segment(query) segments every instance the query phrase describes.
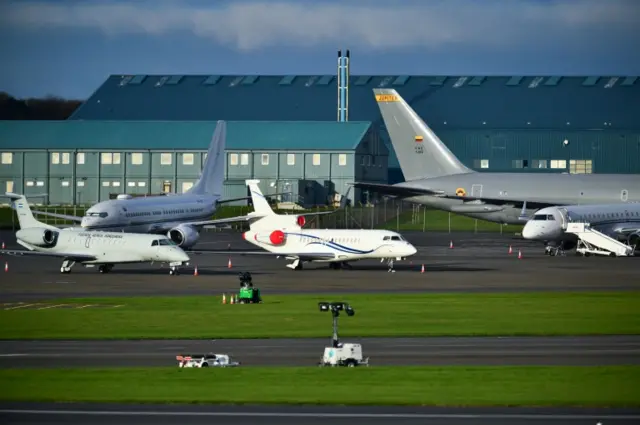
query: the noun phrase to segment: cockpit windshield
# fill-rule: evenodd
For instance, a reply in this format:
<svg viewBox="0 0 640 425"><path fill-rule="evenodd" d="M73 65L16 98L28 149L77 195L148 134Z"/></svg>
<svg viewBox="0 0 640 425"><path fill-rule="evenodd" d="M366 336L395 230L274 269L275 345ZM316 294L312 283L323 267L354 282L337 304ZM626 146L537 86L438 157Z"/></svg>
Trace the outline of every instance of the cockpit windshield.
<svg viewBox="0 0 640 425"><path fill-rule="evenodd" d="M104 212L87 212L85 216L88 217L97 217L104 218L108 217L108 213Z"/></svg>
<svg viewBox="0 0 640 425"><path fill-rule="evenodd" d="M176 246L176 243L169 239L161 239L159 240L155 240L153 241L151 246Z"/></svg>
<svg viewBox="0 0 640 425"><path fill-rule="evenodd" d="M555 221L555 219L553 215L547 214L535 214L533 218L534 221Z"/></svg>
<svg viewBox="0 0 640 425"><path fill-rule="evenodd" d="M402 236L396 235L392 236L384 236L383 240L404 241L402 240L405 240Z"/></svg>

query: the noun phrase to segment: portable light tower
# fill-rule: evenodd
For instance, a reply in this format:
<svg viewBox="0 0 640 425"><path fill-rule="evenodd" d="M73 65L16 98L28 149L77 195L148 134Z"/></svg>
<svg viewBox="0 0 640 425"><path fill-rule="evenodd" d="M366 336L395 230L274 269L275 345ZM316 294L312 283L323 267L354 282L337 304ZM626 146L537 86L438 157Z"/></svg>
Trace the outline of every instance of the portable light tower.
<svg viewBox="0 0 640 425"><path fill-rule="evenodd" d="M339 343L338 332L338 319L341 311L345 311L348 316L352 316L356 313L351 306L347 303L341 302L319 302L318 304L320 312L325 312L329 311L332 313L333 325L332 347L337 348Z"/></svg>

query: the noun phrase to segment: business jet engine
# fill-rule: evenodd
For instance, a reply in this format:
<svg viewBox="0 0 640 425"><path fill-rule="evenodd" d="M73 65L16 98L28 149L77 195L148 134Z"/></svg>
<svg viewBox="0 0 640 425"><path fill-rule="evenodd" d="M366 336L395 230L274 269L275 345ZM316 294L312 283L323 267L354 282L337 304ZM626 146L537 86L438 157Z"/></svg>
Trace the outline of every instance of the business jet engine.
<svg viewBox="0 0 640 425"><path fill-rule="evenodd" d="M187 249L191 247L196 244L199 239L199 232L190 226L184 225L180 225L168 231L167 235L170 239L183 249Z"/></svg>
<svg viewBox="0 0 640 425"><path fill-rule="evenodd" d="M38 228L28 228L19 230L16 234L16 238L31 245L42 247L52 247L56 245L58 240L59 232L55 230L50 229Z"/></svg>
<svg viewBox="0 0 640 425"><path fill-rule="evenodd" d="M256 242L268 244L274 246L278 246L283 245L286 241L286 234L281 230L275 230L269 233L261 233L263 232L253 234L253 236L247 233L243 234L243 238L252 237Z"/></svg>

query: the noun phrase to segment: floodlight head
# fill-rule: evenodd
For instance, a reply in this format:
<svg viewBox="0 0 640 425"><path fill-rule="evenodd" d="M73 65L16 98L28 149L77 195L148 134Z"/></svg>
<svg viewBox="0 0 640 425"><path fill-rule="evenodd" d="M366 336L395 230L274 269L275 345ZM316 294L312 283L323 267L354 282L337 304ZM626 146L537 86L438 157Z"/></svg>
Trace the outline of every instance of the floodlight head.
<svg viewBox="0 0 640 425"><path fill-rule="evenodd" d="M319 302L318 305L321 312L329 311L330 309L330 304L326 302Z"/></svg>
<svg viewBox="0 0 640 425"><path fill-rule="evenodd" d="M343 310L343 308L344 304L340 302L334 302L330 304L333 310L339 311Z"/></svg>
<svg viewBox="0 0 640 425"><path fill-rule="evenodd" d="M356 313L355 312L351 306L347 304L345 304L345 310L348 316L352 316Z"/></svg>

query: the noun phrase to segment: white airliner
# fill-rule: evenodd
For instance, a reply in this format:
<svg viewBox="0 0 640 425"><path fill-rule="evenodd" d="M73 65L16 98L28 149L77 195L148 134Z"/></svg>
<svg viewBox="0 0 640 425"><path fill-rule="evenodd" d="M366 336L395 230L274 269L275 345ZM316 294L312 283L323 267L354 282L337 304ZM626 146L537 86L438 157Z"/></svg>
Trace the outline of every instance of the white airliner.
<svg viewBox="0 0 640 425"><path fill-rule="evenodd" d="M163 235L138 234L97 231L87 231L81 228L68 228L62 229L37 221L34 217L26 199L23 195L6 193L6 196L14 200L13 204L17 214L20 228L16 233L17 242L28 250L20 250L2 249L0 253L11 255L27 255L50 256L64 258L60 271L65 274L70 272L76 262L89 267L97 266L100 273L108 273L115 264L151 262L169 263L171 276L178 274L178 266L187 265L190 259L188 255L167 237Z"/></svg>
<svg viewBox="0 0 640 425"><path fill-rule="evenodd" d="M393 272L393 259L400 260L413 255L417 252L416 248L396 232L385 230L316 229L303 229L305 222L304 216L290 215L278 215L271 208L258 186L259 180L245 180L250 189L254 210L250 215L250 230L243 234L243 238L250 243L263 249L268 252L233 252L240 255L273 255L294 261L286 266L295 270L301 270L303 262L315 262L328 263L332 269L339 269L343 266L351 269L349 262L370 259L388 260L389 271ZM348 196L344 195L341 202L341 209L345 206Z"/></svg>
<svg viewBox="0 0 640 425"><path fill-rule="evenodd" d="M119 199L100 202L88 209L84 217L80 217L37 211L33 213L61 218L80 223L85 230L105 230L138 233L165 234L180 247L187 249L193 247L198 240L201 226L243 221L249 217L243 216L212 220L211 218L220 204L247 198L220 200L223 189L224 171L224 153L226 141L226 122L218 121L201 175L198 181L186 193L160 196L133 198L129 195L120 195Z"/></svg>
<svg viewBox="0 0 640 425"><path fill-rule="evenodd" d="M570 223L589 223L589 228L617 241L621 241L630 247L637 247L640 243L640 203L631 203L601 204L593 204L549 207L538 210L523 228L522 235L524 239L543 241L547 243L546 254L551 255L558 255L577 246L579 239L578 235L567 231Z"/></svg>

